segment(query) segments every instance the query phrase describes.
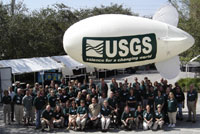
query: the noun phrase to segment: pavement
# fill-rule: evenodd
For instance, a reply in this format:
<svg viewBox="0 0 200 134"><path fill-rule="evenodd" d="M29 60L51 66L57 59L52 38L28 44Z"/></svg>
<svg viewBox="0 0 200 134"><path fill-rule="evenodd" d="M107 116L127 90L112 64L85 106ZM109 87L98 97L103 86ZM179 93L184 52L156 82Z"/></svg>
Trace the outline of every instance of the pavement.
<svg viewBox="0 0 200 134"><path fill-rule="evenodd" d="M129 131L125 131L117 129L112 129L112 128L106 133L110 134L114 133L123 134L129 134L133 133L144 134L155 134L153 133L160 134L186 134L200 134L200 99L198 100L197 109L197 121L196 123L186 122L187 118L187 113L188 109L186 108L183 109L184 120L182 121L177 121L176 127L174 128L169 128L165 125L163 128L163 130L153 131L149 130L145 131L141 130L135 131L137 130ZM17 125L16 123L12 123L12 125L4 125L3 121L3 117L2 106L0 106L0 134L36 134L34 133L40 134L49 133L49 132L41 132L40 130L36 130L35 131L34 126L29 126L29 127L21 125ZM133 82L134 78L134 77L138 77L138 79L139 81L143 79L146 75L151 81L160 81L161 77L156 71L150 72L137 72L136 74L130 75L126 74L122 74L115 76L118 82L121 81L122 81L127 78L129 82ZM59 134L69 133L71 134L75 133L77 134L90 133L101 134L102 132L98 130L99 131L86 130L86 132L82 132L68 131L65 129L56 129L52 132L50 132L52 134L52 133ZM194 74L192 73L187 73L181 72L178 77L178 78L171 80L168 81L169 83L174 84L178 79L186 77L194 77ZM107 78L106 81L106 82L110 83L111 78Z"/></svg>

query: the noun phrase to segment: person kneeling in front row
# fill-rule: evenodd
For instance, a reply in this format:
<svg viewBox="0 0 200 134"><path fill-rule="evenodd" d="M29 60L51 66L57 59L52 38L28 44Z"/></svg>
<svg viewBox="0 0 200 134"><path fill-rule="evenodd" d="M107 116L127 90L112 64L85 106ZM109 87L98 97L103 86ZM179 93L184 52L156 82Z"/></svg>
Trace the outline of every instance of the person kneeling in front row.
<svg viewBox="0 0 200 134"><path fill-rule="evenodd" d="M143 123L143 110L142 110L142 106L141 105L138 105L137 110L135 111L134 116L135 117L134 120L136 124L136 129L138 129L142 127L142 123ZM140 127L141 126L141 127Z"/></svg>
<svg viewBox="0 0 200 134"><path fill-rule="evenodd" d="M101 120L102 128L102 132L107 132L108 128L110 124L111 110L109 106L108 108L108 101L106 100L104 100L103 105L101 108Z"/></svg>
<svg viewBox="0 0 200 134"><path fill-rule="evenodd" d="M63 113L60 106L58 105L57 104L54 112L53 124L55 128L56 127L61 128L59 127L63 128L64 126L64 120Z"/></svg>
<svg viewBox="0 0 200 134"><path fill-rule="evenodd" d="M160 128L161 130L164 123L164 117L161 111L161 105L159 105L161 104L157 105L157 111L155 113L155 121L153 126L153 130L157 130L159 125Z"/></svg>
<svg viewBox="0 0 200 134"><path fill-rule="evenodd" d="M50 105L47 105L45 110L42 112L42 115L41 118L42 116L41 120L42 130L43 132L46 126L47 126L49 131L53 129L53 111L51 109Z"/></svg>
<svg viewBox="0 0 200 134"><path fill-rule="evenodd" d="M122 114L121 119L122 125L123 123L122 128L124 128L128 130L132 130L134 122L134 116L132 112L130 112L130 110L128 106L126 106L123 113Z"/></svg>
<svg viewBox="0 0 200 134"><path fill-rule="evenodd" d="M144 118L143 125L143 129L146 130L151 129L151 128L153 124L153 116L151 112L150 111L150 105L147 105L146 107L146 111L144 111L143 118Z"/></svg>
<svg viewBox="0 0 200 134"><path fill-rule="evenodd" d="M88 116L88 109L85 105L85 101L83 100L81 100L80 103L80 105L77 109L77 117L76 121L78 128L78 130L82 130L82 132L85 128L86 121Z"/></svg>

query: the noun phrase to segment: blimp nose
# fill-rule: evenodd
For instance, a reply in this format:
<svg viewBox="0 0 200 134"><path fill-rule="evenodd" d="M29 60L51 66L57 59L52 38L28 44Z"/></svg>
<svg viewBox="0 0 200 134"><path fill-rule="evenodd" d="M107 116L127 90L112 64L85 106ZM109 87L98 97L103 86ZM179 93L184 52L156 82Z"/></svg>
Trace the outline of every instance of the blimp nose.
<svg viewBox="0 0 200 134"><path fill-rule="evenodd" d="M184 31L180 29L173 26L168 26L168 30L167 39L166 39L168 43L167 42L168 46L168 51L170 51L172 53L177 55L185 51L194 45L195 41L193 37L191 35Z"/></svg>

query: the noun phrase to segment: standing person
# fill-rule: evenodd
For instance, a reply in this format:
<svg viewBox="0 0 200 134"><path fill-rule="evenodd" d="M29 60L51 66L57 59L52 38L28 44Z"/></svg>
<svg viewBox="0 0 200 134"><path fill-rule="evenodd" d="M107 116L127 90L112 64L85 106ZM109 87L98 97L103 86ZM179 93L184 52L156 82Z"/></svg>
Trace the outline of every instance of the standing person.
<svg viewBox="0 0 200 134"><path fill-rule="evenodd" d="M155 121L153 126L153 130L157 130L159 125L160 128L161 130L164 123L164 116L161 111L162 109L162 107L159 103L157 106L157 111L155 113Z"/></svg>
<svg viewBox="0 0 200 134"><path fill-rule="evenodd" d="M92 128L94 128L98 129L98 127L100 119L99 120L100 116L100 111L101 107L97 102L96 98L92 98L92 104L89 105L89 117L90 123Z"/></svg>
<svg viewBox="0 0 200 134"><path fill-rule="evenodd" d="M116 92L118 91L118 83L117 83L115 78L112 78L112 83L110 85L110 90L115 93Z"/></svg>
<svg viewBox="0 0 200 134"><path fill-rule="evenodd" d="M175 97L177 101L178 109L178 114L177 115L178 119L183 120L182 108L184 108L184 104L185 98L184 94L181 90L179 86L178 86L175 91Z"/></svg>
<svg viewBox="0 0 200 134"><path fill-rule="evenodd" d="M36 125L36 129L39 129L41 124L40 117L41 119L41 115L46 103L42 96L41 95L39 90L37 93L37 95L34 100L33 103L34 106L36 111L36 123L35 121Z"/></svg>
<svg viewBox="0 0 200 134"><path fill-rule="evenodd" d="M69 117L69 111L70 105L69 100L67 100L63 109L61 110L63 110L64 124L67 128L68 127Z"/></svg>
<svg viewBox="0 0 200 134"><path fill-rule="evenodd" d="M41 116L41 120L42 130L43 132L46 126L47 126L49 131L51 131L53 128L53 110L51 110L51 106L49 105L47 105L45 111L44 109Z"/></svg>
<svg viewBox="0 0 200 134"><path fill-rule="evenodd" d="M139 127L142 126L143 120L143 113L142 106L140 105L138 105L137 109L134 114L134 120L136 124L136 129L137 129L141 128Z"/></svg>
<svg viewBox="0 0 200 134"><path fill-rule="evenodd" d="M151 128L153 124L153 113L152 115L150 105L147 105L146 107L146 111L144 111L143 116L143 121L144 119L143 124L143 129L146 130L151 129Z"/></svg>
<svg viewBox="0 0 200 134"><path fill-rule="evenodd" d="M10 97L11 95L11 121L14 122L14 104L13 99L15 95L15 92L14 92L12 87L10 87L8 88L9 94Z"/></svg>
<svg viewBox="0 0 200 134"><path fill-rule="evenodd" d="M55 94L53 90L51 90L50 95L48 99L48 102L52 109L54 109L56 105L56 101L57 101Z"/></svg>
<svg viewBox="0 0 200 134"><path fill-rule="evenodd" d="M14 107L15 111L15 117L18 124L20 125L22 121L23 115L23 111L22 100L23 96L21 94L21 90L19 87L17 90L17 94L14 96L13 101L15 104L15 109Z"/></svg>
<svg viewBox="0 0 200 134"><path fill-rule="evenodd" d="M118 123L119 123L121 118L120 117L118 104L117 99L114 95L114 92L111 91L108 99L108 105L111 110L112 115L111 120L113 120L113 125L114 123L115 127L118 127ZM116 95L120 93L116 92Z"/></svg>
<svg viewBox="0 0 200 134"><path fill-rule="evenodd" d="M80 105L77 109L77 117L76 121L78 128L78 130L84 130L85 128L85 126L88 114L88 109L85 105L85 101L83 100L81 100L80 103Z"/></svg>
<svg viewBox="0 0 200 134"><path fill-rule="evenodd" d="M10 119L11 105L11 96L9 96L8 91L9 90L4 90L4 95L2 99L3 107L4 120L5 126L7 121L6 118L8 118L8 123L10 126L11 119Z"/></svg>
<svg viewBox="0 0 200 134"><path fill-rule="evenodd" d="M127 105L124 109L124 113L123 111L121 118L121 121L123 125L122 124L122 128L129 130L132 130L134 121L134 116L132 112L130 112L130 110L128 106Z"/></svg>
<svg viewBox="0 0 200 134"><path fill-rule="evenodd" d="M26 95L23 97L22 102L22 103L24 107L24 125L29 125L31 117L32 117L32 96L30 96L30 91L28 90L26 90Z"/></svg>
<svg viewBox="0 0 200 134"><path fill-rule="evenodd" d="M126 100L126 105L128 105L130 109L131 112L135 112L137 105L137 96L134 89L132 87L129 91L129 93Z"/></svg>
<svg viewBox="0 0 200 134"><path fill-rule="evenodd" d="M154 102L155 96L154 87L152 86L150 86L150 89L148 93L148 104L150 107L151 111L155 110L154 109Z"/></svg>
<svg viewBox="0 0 200 134"><path fill-rule="evenodd" d="M107 132L108 128L110 124L111 109L110 108L108 105L108 101L106 100L104 100L103 105L101 108L101 120L102 132Z"/></svg>
<svg viewBox="0 0 200 134"><path fill-rule="evenodd" d="M103 77L102 79L101 77L100 82L97 86L97 88L101 97L103 91L104 92L105 92L107 98L108 92L108 86L106 82L105 82Z"/></svg>
<svg viewBox="0 0 200 134"><path fill-rule="evenodd" d="M194 85L190 85L190 89L187 93L187 100L188 114L188 120L186 121L190 122L191 120L191 111L193 114L193 121L191 122L195 123L196 121L196 108L198 97L198 93L197 93L195 89L194 91Z"/></svg>
<svg viewBox="0 0 200 134"><path fill-rule="evenodd" d="M161 110L163 108L164 104L165 101L163 96L160 90L157 91L157 96L155 97L154 104L154 111L157 110L157 107L160 103L161 107Z"/></svg>
<svg viewBox="0 0 200 134"><path fill-rule="evenodd" d="M77 110L76 106L75 101L72 101L71 103L71 107L69 109L69 121L67 130L71 129L72 124L74 128L73 129L73 130L77 130L76 123L77 114Z"/></svg>
<svg viewBox="0 0 200 134"><path fill-rule="evenodd" d="M176 121L177 106L177 102L174 96L173 92L170 92L169 94L169 98L167 102L168 102L168 114L170 125L169 123L168 127L175 127Z"/></svg>

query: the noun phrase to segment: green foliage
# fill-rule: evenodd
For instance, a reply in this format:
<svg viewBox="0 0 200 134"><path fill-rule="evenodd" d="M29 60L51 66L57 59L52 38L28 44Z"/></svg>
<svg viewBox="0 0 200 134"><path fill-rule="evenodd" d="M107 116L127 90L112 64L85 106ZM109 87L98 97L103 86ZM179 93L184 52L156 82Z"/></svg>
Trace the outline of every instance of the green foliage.
<svg viewBox="0 0 200 134"><path fill-rule="evenodd" d="M186 61L188 61L200 54L200 22L199 24L200 20L200 1L198 0L173 0L173 3L177 8L179 12L179 18L180 16L179 23L178 27L189 33L193 36L195 40L195 44L188 50L180 55L181 56L181 60Z"/></svg>
<svg viewBox="0 0 200 134"><path fill-rule="evenodd" d="M181 87L183 89L185 90L183 91L188 91L186 90L190 88L188 87L192 84L194 84L194 85L196 88L197 89L200 91L200 78L183 78L179 80L178 83Z"/></svg>
<svg viewBox="0 0 200 134"><path fill-rule="evenodd" d="M121 5L116 5L116 4L108 6L103 6L99 8L96 7L92 9L87 9L73 10L69 7L63 4L56 4L51 7L41 9L38 11L28 12L28 9L24 6L22 2L15 4L14 15L11 10L10 6L7 6L0 3L0 60L4 59L8 59L36 57L50 56L57 55L61 55L65 54L63 47L63 37L64 33L71 25L80 20L92 16L102 14L116 13L121 14L134 15L130 9L125 8Z"/></svg>

